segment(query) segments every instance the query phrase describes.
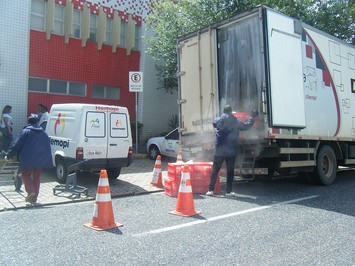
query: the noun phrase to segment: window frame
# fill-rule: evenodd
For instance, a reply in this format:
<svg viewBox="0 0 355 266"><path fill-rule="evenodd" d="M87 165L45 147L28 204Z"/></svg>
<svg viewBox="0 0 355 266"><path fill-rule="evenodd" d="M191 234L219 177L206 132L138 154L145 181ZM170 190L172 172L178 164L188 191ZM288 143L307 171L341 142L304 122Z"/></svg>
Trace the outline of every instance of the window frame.
<svg viewBox="0 0 355 266"><path fill-rule="evenodd" d="M45 31L46 19L47 6L46 1L42 0L32 0L31 5L32 3L31 8L30 23L30 27L32 30L43 31L43 32ZM34 6L33 2L36 2L42 4L44 7L44 12L43 14L35 12L33 12L32 7ZM43 21L42 29L33 27L33 19L34 17L39 18Z"/></svg>
<svg viewBox="0 0 355 266"><path fill-rule="evenodd" d="M88 41L93 42L97 42L97 38L98 22L98 15L96 14L90 13L90 32L89 36ZM92 24L93 18L95 18L95 25Z"/></svg>
<svg viewBox="0 0 355 266"><path fill-rule="evenodd" d="M127 31L127 22L124 20L122 20L121 23L120 36L120 40L119 47L124 48L126 47L126 43Z"/></svg>
<svg viewBox="0 0 355 266"><path fill-rule="evenodd" d="M141 39L141 26L139 25L135 25L135 44L133 48L133 50L135 50L140 51Z"/></svg>
<svg viewBox="0 0 355 266"><path fill-rule="evenodd" d="M81 39L81 32L82 16L82 11L78 9L75 9L74 7L73 14L73 33L71 37L77 39ZM75 20L76 14L78 15L79 19L79 25ZM79 34L79 36L76 36L76 32L74 31L78 30Z"/></svg>
<svg viewBox="0 0 355 266"><path fill-rule="evenodd" d="M58 95L74 96L79 97L87 97L87 83L84 82L70 81L55 79L49 79L37 77L29 77L28 84L28 92L41 93L53 94ZM45 90L31 90L30 87L30 83L31 78L33 80L45 80L46 82L46 86ZM51 81L65 82L65 93L55 92L50 91L51 87ZM83 90L84 95L82 95L74 94L70 93L70 85L72 84L82 84L83 86L82 90Z"/></svg>
<svg viewBox="0 0 355 266"><path fill-rule="evenodd" d="M65 12L65 6L57 4L55 4L54 18L53 31L52 33L58 35L64 35L64 30ZM61 17L57 17L57 12L59 9L61 13ZM57 29L58 24L60 28L58 32Z"/></svg>
<svg viewBox="0 0 355 266"><path fill-rule="evenodd" d="M106 37L105 44L110 45L112 45L112 35L113 19L111 18L107 18L106 21Z"/></svg>

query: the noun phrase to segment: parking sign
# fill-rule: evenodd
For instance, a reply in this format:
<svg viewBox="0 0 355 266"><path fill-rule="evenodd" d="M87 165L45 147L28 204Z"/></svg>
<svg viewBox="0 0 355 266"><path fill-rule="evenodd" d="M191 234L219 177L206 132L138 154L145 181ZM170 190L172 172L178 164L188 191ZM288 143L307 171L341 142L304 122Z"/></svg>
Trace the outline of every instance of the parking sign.
<svg viewBox="0 0 355 266"><path fill-rule="evenodd" d="M129 91L132 92L142 92L143 90L143 72L136 72L130 71L129 74Z"/></svg>

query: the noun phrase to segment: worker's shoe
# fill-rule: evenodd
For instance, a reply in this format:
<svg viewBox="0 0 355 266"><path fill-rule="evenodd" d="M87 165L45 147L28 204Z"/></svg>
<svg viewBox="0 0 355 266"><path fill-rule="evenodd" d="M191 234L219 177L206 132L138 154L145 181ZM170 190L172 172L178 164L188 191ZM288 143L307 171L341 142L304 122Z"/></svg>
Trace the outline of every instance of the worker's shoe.
<svg viewBox="0 0 355 266"><path fill-rule="evenodd" d="M214 192L212 191L208 191L206 194L206 196L214 196Z"/></svg>
<svg viewBox="0 0 355 266"><path fill-rule="evenodd" d="M31 203L32 203L33 199L34 198L36 194L34 193L32 193L28 195L25 199L26 202Z"/></svg>
<svg viewBox="0 0 355 266"><path fill-rule="evenodd" d="M226 195L224 196L229 197L234 197L237 195L233 192L229 192L231 193L226 193Z"/></svg>

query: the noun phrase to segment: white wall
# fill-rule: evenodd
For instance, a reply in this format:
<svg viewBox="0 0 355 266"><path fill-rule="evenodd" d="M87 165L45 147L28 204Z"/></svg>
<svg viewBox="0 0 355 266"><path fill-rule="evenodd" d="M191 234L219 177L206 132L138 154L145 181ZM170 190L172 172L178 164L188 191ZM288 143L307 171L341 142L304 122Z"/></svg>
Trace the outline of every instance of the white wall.
<svg viewBox="0 0 355 266"><path fill-rule="evenodd" d="M168 93L163 89L156 89L161 87L156 77L156 73L154 65L154 62L150 56L145 53L146 45L143 40L142 44L141 63L140 61L141 71L143 71L144 78L143 83L143 93L139 93L138 97L139 99L138 104L138 119L143 124L141 141L144 142L150 137L159 135L162 132L170 130L169 125L169 119L174 115L178 115L178 110L177 99L178 95L176 91L174 94ZM145 31L145 27L142 27L142 33L147 38L151 33Z"/></svg>
<svg viewBox="0 0 355 266"><path fill-rule="evenodd" d="M0 1L0 27L1 31L0 46L0 92L1 90L0 104L1 112L5 105L10 105L13 107L12 111L12 115L14 123L14 134L17 135L18 133L26 123L27 113L27 90L28 76L29 52L30 5L31 1L15 0L9 1Z"/></svg>

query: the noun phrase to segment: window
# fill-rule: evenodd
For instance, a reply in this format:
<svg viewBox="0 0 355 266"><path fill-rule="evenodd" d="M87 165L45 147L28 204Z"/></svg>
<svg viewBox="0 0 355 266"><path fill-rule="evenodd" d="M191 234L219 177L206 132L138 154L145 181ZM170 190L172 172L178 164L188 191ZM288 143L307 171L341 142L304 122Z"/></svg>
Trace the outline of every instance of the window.
<svg viewBox="0 0 355 266"><path fill-rule="evenodd" d="M49 88L49 92L52 93L66 94L67 90L67 82L65 81L54 80L50 80Z"/></svg>
<svg viewBox="0 0 355 266"><path fill-rule="evenodd" d="M45 30L45 21L46 5L44 1L42 0L32 0L31 11L31 29L33 29L43 31Z"/></svg>
<svg viewBox="0 0 355 266"><path fill-rule="evenodd" d="M28 90L31 91L36 92L40 92L58 94L63 94L77 96L86 96L86 84L81 82L76 82L57 80L53 80L40 78L30 77L29 80L29 86Z"/></svg>
<svg viewBox="0 0 355 266"><path fill-rule="evenodd" d="M29 91L42 92L47 92L47 79L33 78L29 78L29 82L28 89Z"/></svg>
<svg viewBox="0 0 355 266"><path fill-rule="evenodd" d="M136 50L140 50L140 46L141 32L141 26L137 25L135 27L135 45L133 49Z"/></svg>
<svg viewBox="0 0 355 266"><path fill-rule="evenodd" d="M93 85L92 90L92 98L98 98L111 99L118 100L119 98L119 89L118 87L114 87L99 85Z"/></svg>
<svg viewBox="0 0 355 266"><path fill-rule="evenodd" d="M55 5L54 16L54 27L53 32L54 34L63 35L64 33L64 6L60 5Z"/></svg>
<svg viewBox="0 0 355 266"><path fill-rule="evenodd" d="M82 12L80 10L74 9L73 12L73 38L77 38L80 39L81 37L81 26Z"/></svg>
<svg viewBox="0 0 355 266"><path fill-rule="evenodd" d="M106 23L106 39L105 43L109 45L113 44L112 43L111 38L112 40L112 21L114 20L107 18Z"/></svg>
<svg viewBox="0 0 355 266"><path fill-rule="evenodd" d="M92 97L95 98L105 98L105 87L103 86L97 85L93 85L92 92Z"/></svg>
<svg viewBox="0 0 355 266"><path fill-rule="evenodd" d="M86 94L86 85L83 83L73 82L69 82L69 93L70 95L85 96Z"/></svg>
<svg viewBox="0 0 355 266"><path fill-rule="evenodd" d="M94 42L96 42L97 28L97 22L98 16L94 14L90 14L90 32L89 41Z"/></svg>
<svg viewBox="0 0 355 266"><path fill-rule="evenodd" d="M127 26L127 22L123 21L121 21L121 26L120 41L120 47L124 48L125 46L126 48L126 36Z"/></svg>
<svg viewBox="0 0 355 266"><path fill-rule="evenodd" d="M118 90L118 88L116 87L106 87L106 93L105 97L109 99L119 99Z"/></svg>

